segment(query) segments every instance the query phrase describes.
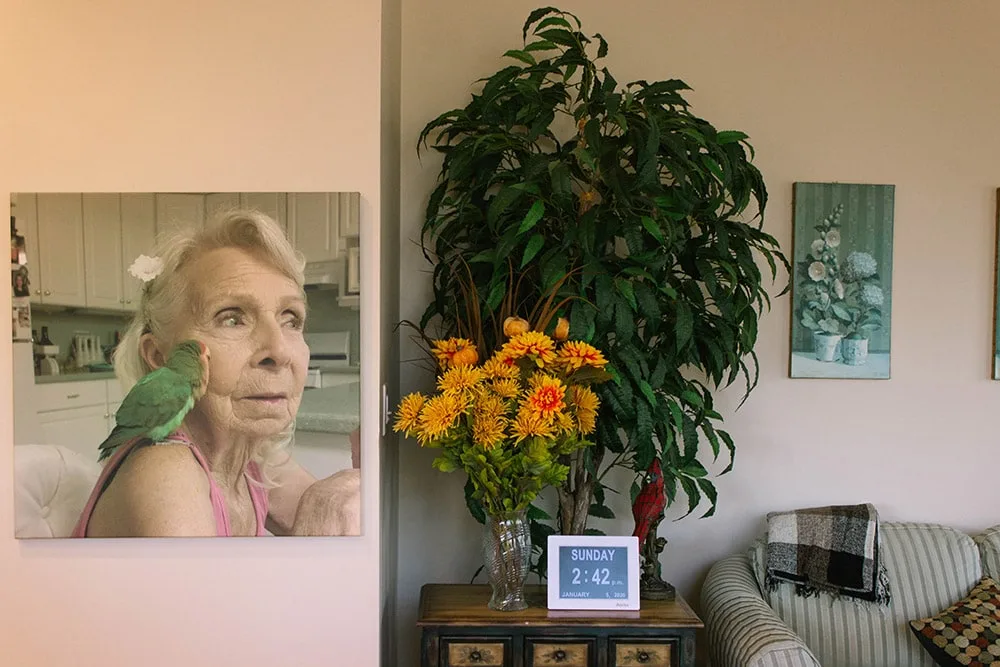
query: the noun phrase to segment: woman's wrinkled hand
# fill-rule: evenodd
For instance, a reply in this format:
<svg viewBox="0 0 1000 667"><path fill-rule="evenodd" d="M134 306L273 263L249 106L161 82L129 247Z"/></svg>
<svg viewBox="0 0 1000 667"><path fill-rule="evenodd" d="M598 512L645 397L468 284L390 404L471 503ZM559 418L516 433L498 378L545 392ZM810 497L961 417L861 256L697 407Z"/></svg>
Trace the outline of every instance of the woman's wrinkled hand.
<svg viewBox="0 0 1000 667"><path fill-rule="evenodd" d="M326 478L317 481L308 487L303 493L296 512L293 534L301 536L325 536L360 535L360 472L357 468L338 472Z"/></svg>

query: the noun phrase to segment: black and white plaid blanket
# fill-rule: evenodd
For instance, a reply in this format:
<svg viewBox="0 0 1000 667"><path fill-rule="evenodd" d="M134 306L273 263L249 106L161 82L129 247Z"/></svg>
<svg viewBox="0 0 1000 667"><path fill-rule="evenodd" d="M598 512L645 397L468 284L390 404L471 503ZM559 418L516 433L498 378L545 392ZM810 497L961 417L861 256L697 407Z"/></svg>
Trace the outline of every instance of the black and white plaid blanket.
<svg viewBox="0 0 1000 667"><path fill-rule="evenodd" d="M806 597L824 592L837 596L843 595L878 604L888 604L890 599L889 587L884 565L879 559L878 514L873 504L829 506L768 514L768 532L766 586L773 592L782 581L797 584L796 592Z"/></svg>

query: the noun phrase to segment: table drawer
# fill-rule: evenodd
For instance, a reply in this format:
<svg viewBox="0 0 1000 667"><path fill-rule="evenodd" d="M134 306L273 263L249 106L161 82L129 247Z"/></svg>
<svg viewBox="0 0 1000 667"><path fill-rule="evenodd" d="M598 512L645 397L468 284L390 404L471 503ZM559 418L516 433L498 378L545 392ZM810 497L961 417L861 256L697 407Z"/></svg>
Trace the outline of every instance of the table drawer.
<svg viewBox="0 0 1000 667"><path fill-rule="evenodd" d="M527 637L525 651L526 657L525 664L529 667L591 667L596 665L596 640L590 638L570 637L563 638L547 637Z"/></svg>
<svg viewBox="0 0 1000 667"><path fill-rule="evenodd" d="M623 637L610 639L609 648L610 652L609 661L610 667L676 667L679 663L679 645L676 640L658 639L643 639Z"/></svg>
<svg viewBox="0 0 1000 667"><path fill-rule="evenodd" d="M441 637L441 667L509 667L511 663L511 637Z"/></svg>
<svg viewBox="0 0 1000 667"><path fill-rule="evenodd" d="M106 382L102 380L95 380L35 385L34 394L36 410L41 412L97 405L106 406Z"/></svg>

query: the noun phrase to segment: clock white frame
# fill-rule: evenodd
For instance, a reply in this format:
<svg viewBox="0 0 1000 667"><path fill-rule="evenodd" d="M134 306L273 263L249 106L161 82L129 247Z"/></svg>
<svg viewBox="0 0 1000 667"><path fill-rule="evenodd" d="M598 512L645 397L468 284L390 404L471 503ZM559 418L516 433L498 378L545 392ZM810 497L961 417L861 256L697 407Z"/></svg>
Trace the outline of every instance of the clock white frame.
<svg viewBox="0 0 1000 667"><path fill-rule="evenodd" d="M639 551L638 538L634 536L591 536L569 535L550 535L548 539L547 572L547 608L554 610L596 610L619 611L638 610L640 606L639 599ZM626 573L628 588L627 599L564 599L559 597L561 572L559 570L559 548L579 546L585 548L627 548L627 566Z"/></svg>

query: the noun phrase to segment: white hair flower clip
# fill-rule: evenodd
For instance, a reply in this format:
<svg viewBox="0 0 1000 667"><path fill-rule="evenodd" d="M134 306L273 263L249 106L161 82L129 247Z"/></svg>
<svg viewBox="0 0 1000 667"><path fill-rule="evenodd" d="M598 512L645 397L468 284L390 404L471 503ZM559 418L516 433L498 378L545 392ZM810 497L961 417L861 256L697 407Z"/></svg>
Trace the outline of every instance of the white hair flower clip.
<svg viewBox="0 0 1000 667"><path fill-rule="evenodd" d="M139 279L145 283L148 283L157 277L163 270L163 260L158 257L152 257L142 254L137 257L128 270L131 275Z"/></svg>

